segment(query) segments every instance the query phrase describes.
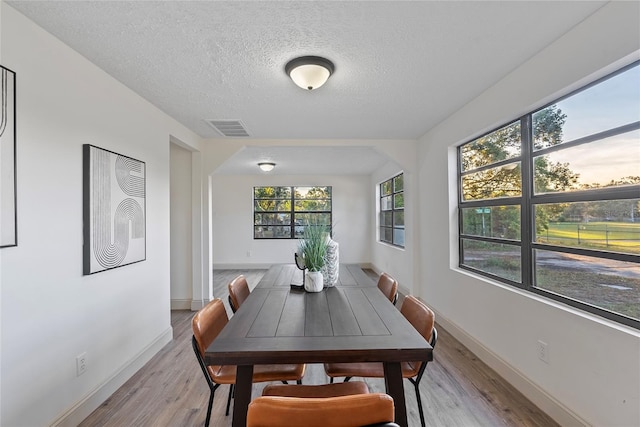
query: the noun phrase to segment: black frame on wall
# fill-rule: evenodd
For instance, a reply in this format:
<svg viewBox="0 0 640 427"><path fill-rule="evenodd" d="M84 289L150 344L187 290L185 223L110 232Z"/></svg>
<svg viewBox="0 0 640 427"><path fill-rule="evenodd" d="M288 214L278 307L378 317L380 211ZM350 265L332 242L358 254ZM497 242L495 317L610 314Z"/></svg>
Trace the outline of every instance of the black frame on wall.
<svg viewBox="0 0 640 427"><path fill-rule="evenodd" d="M0 65L2 91L1 92L1 102L2 114L0 124L0 157L2 176L0 194L0 211L2 220L0 227L0 248L17 246L17 177L16 164L17 160L16 149L16 130L16 72Z"/></svg>
<svg viewBox="0 0 640 427"><path fill-rule="evenodd" d="M145 162L88 144L83 144L83 274L88 275L146 260L146 167Z"/></svg>

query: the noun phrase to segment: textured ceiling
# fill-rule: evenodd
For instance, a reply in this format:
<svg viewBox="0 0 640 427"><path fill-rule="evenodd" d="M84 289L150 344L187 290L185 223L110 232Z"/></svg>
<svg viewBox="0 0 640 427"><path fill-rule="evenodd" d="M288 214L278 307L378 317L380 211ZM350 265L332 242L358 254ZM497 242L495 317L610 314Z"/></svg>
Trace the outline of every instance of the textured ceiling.
<svg viewBox="0 0 640 427"><path fill-rule="evenodd" d="M256 165L261 161L276 162L276 168L270 174L303 175L309 174L344 175L367 175L387 162L388 158L370 147L328 146L310 146L306 145L297 147L287 146L246 146L215 170L215 174L263 174Z"/></svg>
<svg viewBox="0 0 640 427"><path fill-rule="evenodd" d="M416 139L600 7L605 2L479 2L411 1L348 2L292 1L273 2L207 1L9 1L8 3L152 103L204 138L222 137L204 121L208 119L231 119L243 121L251 138L294 139ZM335 62L336 70L326 86L309 93L295 86L283 72L287 61L301 55L321 55Z"/></svg>
<svg viewBox="0 0 640 427"><path fill-rule="evenodd" d="M602 1L491 2L487 1L329 1L10 1L6 2L181 123L204 138L222 138L206 120L240 120L251 136L237 139L242 149L218 168L216 174L260 174L256 162L273 159L278 165L271 174L369 174L389 159L370 147L306 146L268 147L251 145L251 140L334 139L417 139L606 3ZM285 64L292 58L307 55L323 56L335 62L335 72L326 85L310 93L295 86L284 72Z"/></svg>

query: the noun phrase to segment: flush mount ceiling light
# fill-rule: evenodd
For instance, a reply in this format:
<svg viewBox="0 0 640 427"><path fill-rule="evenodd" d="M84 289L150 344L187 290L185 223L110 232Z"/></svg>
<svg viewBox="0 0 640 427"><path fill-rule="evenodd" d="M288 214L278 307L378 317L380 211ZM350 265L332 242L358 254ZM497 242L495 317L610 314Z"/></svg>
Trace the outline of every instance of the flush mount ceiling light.
<svg viewBox="0 0 640 427"><path fill-rule="evenodd" d="M261 162L257 164L261 170L265 172L269 172L275 168L276 164L272 162Z"/></svg>
<svg viewBox="0 0 640 427"><path fill-rule="evenodd" d="M315 56L304 56L292 60L286 64L285 69L286 72L298 87L308 90L316 89L323 85L334 71L334 64L327 59Z"/></svg>

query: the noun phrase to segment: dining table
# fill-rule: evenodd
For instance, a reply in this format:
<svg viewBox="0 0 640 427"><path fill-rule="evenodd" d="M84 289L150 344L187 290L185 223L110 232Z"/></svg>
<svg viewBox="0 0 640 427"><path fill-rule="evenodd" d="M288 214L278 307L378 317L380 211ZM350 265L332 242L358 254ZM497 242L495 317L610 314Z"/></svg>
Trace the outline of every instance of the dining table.
<svg viewBox="0 0 640 427"><path fill-rule="evenodd" d="M408 427L401 366L401 362L433 360L432 347L415 329L377 287L375 281L357 264L340 264L338 283L319 292L307 292L302 289L303 273L293 264L276 264L269 268L244 302L205 352L205 363L212 365L237 365L232 427L245 427L248 407L252 397L253 365L271 364L350 362L382 362L384 368L386 393L394 399L395 411L395 422L401 426Z"/></svg>

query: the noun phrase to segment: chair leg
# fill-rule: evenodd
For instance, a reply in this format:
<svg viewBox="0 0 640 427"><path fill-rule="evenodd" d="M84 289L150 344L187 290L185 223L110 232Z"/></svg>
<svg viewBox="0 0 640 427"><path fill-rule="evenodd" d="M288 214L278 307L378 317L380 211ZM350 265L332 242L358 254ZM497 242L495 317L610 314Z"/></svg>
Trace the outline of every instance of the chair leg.
<svg viewBox="0 0 640 427"><path fill-rule="evenodd" d="M299 385L303 384L302 383L302 380L300 379L299 379L295 382Z"/></svg>
<svg viewBox="0 0 640 427"><path fill-rule="evenodd" d="M330 377L330 384L333 384L334 380L334 378L332 377Z"/></svg>
<svg viewBox="0 0 640 427"><path fill-rule="evenodd" d="M352 378L351 376L347 376L347 378L346 376L343 382L347 382Z"/></svg>
<svg viewBox="0 0 640 427"><path fill-rule="evenodd" d="M231 400L234 392L234 384L230 384L230 386L227 403L226 407L226 411L225 415L227 416L229 415L230 405Z"/></svg>
<svg viewBox="0 0 640 427"><path fill-rule="evenodd" d="M204 427L209 427L210 417L211 419L212 406L214 397L215 389L211 389L207 412L205 423Z"/></svg>
<svg viewBox="0 0 640 427"><path fill-rule="evenodd" d="M419 388L419 384L418 382L414 382L415 392L416 390L416 396L421 424L422 427L425 427L425 421L424 417L423 410Z"/></svg>

